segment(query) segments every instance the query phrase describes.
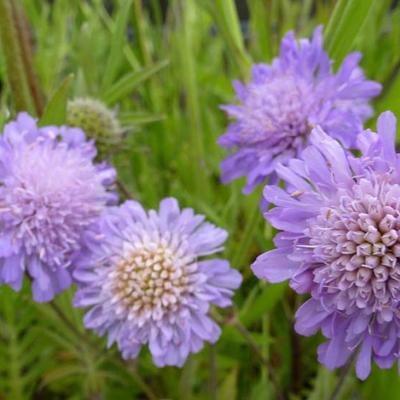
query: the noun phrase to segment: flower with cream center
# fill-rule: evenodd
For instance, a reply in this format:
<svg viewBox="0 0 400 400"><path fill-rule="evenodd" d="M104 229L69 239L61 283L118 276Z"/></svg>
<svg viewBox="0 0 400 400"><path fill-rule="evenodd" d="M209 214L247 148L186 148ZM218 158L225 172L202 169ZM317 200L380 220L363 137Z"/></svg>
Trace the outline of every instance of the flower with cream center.
<svg viewBox="0 0 400 400"><path fill-rule="evenodd" d="M158 241L149 241L149 243L131 243L127 242L123 244L124 251L123 255L115 269L109 272L108 276L109 288L113 294L117 314L127 313L129 319L135 319L141 325L150 320L158 321L165 317L169 318L175 314L181 305L185 303L186 299L192 297L196 287L196 280L200 277L195 257L186 246L184 238L172 240L171 235L167 234Z"/></svg>
<svg viewBox="0 0 400 400"><path fill-rule="evenodd" d="M98 245L90 245L90 251L73 274L80 285L74 303L81 307L91 306L84 320L86 326L102 335L107 333L110 346L115 340L125 359L136 357L143 345L148 345L157 366L173 365L182 366L189 354L197 352L202 348L205 341L214 343L220 335L220 328L209 316L210 305L225 307L231 305L231 296L242 280L240 274L231 268L226 260L205 257L220 251L227 236L225 231L204 221L204 216L195 215L191 209L180 209L176 200L171 198L162 201L158 212L151 210L147 213L138 202L129 201L117 208L110 208L97 223Z"/></svg>

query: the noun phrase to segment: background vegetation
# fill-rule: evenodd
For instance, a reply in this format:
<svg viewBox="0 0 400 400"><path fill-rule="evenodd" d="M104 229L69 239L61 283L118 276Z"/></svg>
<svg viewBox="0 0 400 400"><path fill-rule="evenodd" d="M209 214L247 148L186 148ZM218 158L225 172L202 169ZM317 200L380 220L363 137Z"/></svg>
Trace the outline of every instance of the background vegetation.
<svg viewBox="0 0 400 400"><path fill-rule="evenodd" d="M129 193L147 207L155 207L161 198L170 195L177 197L184 206L191 206L231 233L224 255L244 276L243 286L235 297L235 308L215 315L223 325L223 333L218 343L191 357L182 369L154 367L147 352L143 351L138 360L127 363L122 362L116 349L105 351L105 341L84 330L81 320L82 312L70 306L74 288L59 296L53 305L32 303L29 288L17 294L4 286L0 288L0 399L140 399L144 398L199 399L349 399L400 398L400 380L395 369L384 371L376 369L364 384L344 371L330 372L318 364L315 351L321 337L303 338L293 333L292 322L295 310L302 301L283 284L269 286L256 280L249 269L250 262L262 251L272 247L272 230L265 223L258 209L260 190L247 197L241 194L242 180L225 187L219 183L219 164L226 153L216 145L216 138L225 131L227 120L219 105L233 101L232 79L248 79L251 62L269 62L277 53L281 36L291 29L301 36L308 36L319 23L325 26L326 47L336 64L352 49L364 52L363 64L367 77L384 83L384 91L375 103L377 112L390 109L400 116L400 5L390 0L249 0L236 3L232 0L123 0L119 1L43 0L0 0L0 10L7 3L13 3L15 24L7 26L4 13L0 12L0 34L8 41L0 56L0 125L13 117L18 109L26 109L46 123L64 123L66 99L81 96L97 97L117 111L126 133L125 145L112 157L124 187L123 198ZM19 60L8 49L20 46Z"/></svg>

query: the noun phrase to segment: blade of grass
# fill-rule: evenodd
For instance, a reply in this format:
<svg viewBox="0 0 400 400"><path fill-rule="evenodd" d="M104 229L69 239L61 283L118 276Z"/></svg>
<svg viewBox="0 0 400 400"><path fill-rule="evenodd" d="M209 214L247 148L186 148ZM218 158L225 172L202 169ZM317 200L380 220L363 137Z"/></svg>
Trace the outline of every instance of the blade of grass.
<svg viewBox="0 0 400 400"><path fill-rule="evenodd" d="M196 32L193 23L196 15L199 11L196 6L196 4L193 0L181 1L178 4L176 11L178 22L178 28L181 35L178 57L178 61L182 78L182 88L184 92L185 100L185 105L190 128L189 132L191 140L192 164L193 169L192 174L193 184L195 188L195 193L204 198L207 192L208 184L207 179L204 149L203 135L201 115L200 109L199 90L197 79L194 49Z"/></svg>
<svg viewBox="0 0 400 400"><path fill-rule="evenodd" d="M347 0L339 0L336 4L325 30L325 45L328 49L332 47L335 37L337 33L337 29L339 25L341 20L343 19L345 15L346 8L350 2Z"/></svg>
<svg viewBox="0 0 400 400"><path fill-rule="evenodd" d="M134 126L157 122L161 121L165 119L165 115L161 114L156 114L140 112L125 112L119 114L119 119L123 126Z"/></svg>
<svg viewBox="0 0 400 400"><path fill-rule="evenodd" d="M263 60L267 61L271 60L273 53L271 38L272 34L270 12L270 5L266 2L261 2L258 0L250 0L249 3L251 36L251 44L255 51L257 56Z"/></svg>
<svg viewBox="0 0 400 400"><path fill-rule="evenodd" d="M104 93L102 97L104 102L110 105L114 103L131 92L139 85L164 68L169 64L169 60L164 60L157 63L150 67L141 69L140 71L131 72L122 77L107 90Z"/></svg>
<svg viewBox="0 0 400 400"><path fill-rule="evenodd" d="M51 125L60 125L65 123L67 103L70 86L74 78L74 74L70 74L70 75L66 77L54 93L46 106L42 117L40 121L40 126Z"/></svg>
<svg viewBox="0 0 400 400"><path fill-rule="evenodd" d="M130 15L130 11L132 3L132 0L125 0L122 4L118 12L113 30L109 54L106 65L101 86L103 91L110 87L117 73L123 57L123 43L125 43L125 38L127 26Z"/></svg>
<svg viewBox="0 0 400 400"><path fill-rule="evenodd" d="M370 11L376 0L340 0L336 6L333 14L329 21L326 31L326 47L331 57L337 63L341 62L342 60L351 49L356 38L367 18Z"/></svg>
<svg viewBox="0 0 400 400"><path fill-rule="evenodd" d="M243 78L247 76L251 62L250 58L245 50L243 36L240 27L240 23L234 0L201 0L201 4L206 7L212 15L223 38L226 42L229 51L239 68Z"/></svg>

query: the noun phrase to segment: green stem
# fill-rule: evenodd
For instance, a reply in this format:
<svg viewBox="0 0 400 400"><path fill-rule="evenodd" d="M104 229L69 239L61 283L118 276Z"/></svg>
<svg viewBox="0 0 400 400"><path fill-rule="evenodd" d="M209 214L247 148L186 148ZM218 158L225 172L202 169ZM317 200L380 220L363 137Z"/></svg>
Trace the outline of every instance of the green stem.
<svg viewBox="0 0 400 400"><path fill-rule="evenodd" d="M116 185L119 190L123 195L126 199L133 199L135 198L128 188L127 188L125 184L121 179L117 178L116 181Z"/></svg>
<svg viewBox="0 0 400 400"><path fill-rule="evenodd" d="M181 37L180 56L182 83L185 96L185 104L191 138L191 148L193 185L195 186L197 194L203 199L207 197L208 191L208 182L207 178L209 172L205 160L205 148L203 140L204 134L202 126L199 97L199 87L198 87L194 49L195 45L195 29L193 23L196 12L198 12L197 5L193 0L181 0L177 2L177 13Z"/></svg>
<svg viewBox="0 0 400 400"><path fill-rule="evenodd" d="M209 350L209 392L210 400L217 400L218 396L217 383L217 371L216 354L216 350L215 345L210 345Z"/></svg>
<svg viewBox="0 0 400 400"><path fill-rule="evenodd" d="M261 212L259 208L259 204L258 203L254 206L248 219L243 233L237 249L232 258L232 265L236 267L236 268L240 268L241 265L248 252L247 251L255 232L260 228L258 223L261 217Z"/></svg>
<svg viewBox="0 0 400 400"><path fill-rule="evenodd" d="M279 383L278 378L275 373L275 369L270 362L269 359L265 358L262 351L255 340L253 338L251 334L243 324L239 320L236 316L231 324L234 326L247 342L253 351L255 355L259 358L260 362L264 365L268 372L271 380L275 387L277 399L284 400L285 398L279 388Z"/></svg>
<svg viewBox="0 0 400 400"><path fill-rule="evenodd" d="M28 21L21 3L17 1L11 1L15 25L17 30L22 59L25 70L25 74L32 99L38 116L42 115L44 108L44 100L34 68L32 44L31 43L31 35Z"/></svg>
<svg viewBox="0 0 400 400"><path fill-rule="evenodd" d="M276 394L276 398L279 400L285 400L286 398L285 394L281 391L278 377L275 371L274 367L270 361L269 358L265 357L263 352L259 345L254 339L251 333L242 323L239 318L238 312L233 308L231 309L232 315L226 320L219 315L217 311L214 310L212 314L215 320L223 325L227 324L230 325L236 329L247 343L259 360L261 364L265 367L267 372L274 387Z"/></svg>
<svg viewBox="0 0 400 400"><path fill-rule="evenodd" d="M353 354L346 364L341 370L335 387L330 397L329 396L329 400L336 400L342 390L345 383L347 379L351 374L355 358L355 354L354 356Z"/></svg>
<svg viewBox="0 0 400 400"><path fill-rule="evenodd" d="M16 111L26 111L35 114L34 102L31 95L27 78L25 72L23 60L19 43L19 38L15 22L13 18L13 12L10 0L0 0L0 40L5 60L7 75L10 87L15 103Z"/></svg>

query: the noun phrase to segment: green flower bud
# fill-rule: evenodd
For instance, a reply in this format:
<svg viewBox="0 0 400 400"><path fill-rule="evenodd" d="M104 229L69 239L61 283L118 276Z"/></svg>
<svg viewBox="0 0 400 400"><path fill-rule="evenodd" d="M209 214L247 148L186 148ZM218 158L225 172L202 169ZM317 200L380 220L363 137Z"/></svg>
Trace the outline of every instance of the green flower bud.
<svg viewBox="0 0 400 400"><path fill-rule="evenodd" d="M103 159L110 155L121 142L123 137L123 133L115 112L109 109L101 102L97 100L88 98L78 98L68 102L67 109L67 117L66 119L67 125L80 128L85 132L88 138L94 139L98 152L98 158Z"/></svg>

